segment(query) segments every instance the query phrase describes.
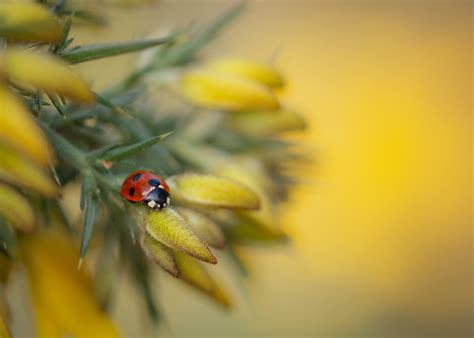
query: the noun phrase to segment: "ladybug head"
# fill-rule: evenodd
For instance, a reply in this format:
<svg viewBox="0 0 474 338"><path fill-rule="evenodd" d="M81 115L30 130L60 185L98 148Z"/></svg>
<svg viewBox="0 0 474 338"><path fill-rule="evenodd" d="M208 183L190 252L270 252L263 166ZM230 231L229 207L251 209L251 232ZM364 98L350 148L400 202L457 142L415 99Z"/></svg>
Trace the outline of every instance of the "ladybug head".
<svg viewBox="0 0 474 338"><path fill-rule="evenodd" d="M143 202L153 209L162 209L170 205L170 197L168 191L160 187L158 187L150 192L145 198Z"/></svg>

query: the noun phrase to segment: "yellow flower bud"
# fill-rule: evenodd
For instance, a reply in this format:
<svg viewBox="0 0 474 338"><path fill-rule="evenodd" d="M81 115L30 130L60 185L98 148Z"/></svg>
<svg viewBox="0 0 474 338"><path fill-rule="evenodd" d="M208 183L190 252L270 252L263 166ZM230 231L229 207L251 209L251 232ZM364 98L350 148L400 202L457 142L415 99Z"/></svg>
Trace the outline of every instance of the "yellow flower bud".
<svg viewBox="0 0 474 338"><path fill-rule="evenodd" d="M5 338L10 338L11 336L6 325L2 315L0 313L0 337Z"/></svg>
<svg viewBox="0 0 474 338"><path fill-rule="evenodd" d="M34 225L34 213L29 203L22 195L12 188L4 184L0 184L0 215L4 217L8 222L16 228L24 232L31 232Z"/></svg>
<svg viewBox="0 0 474 338"><path fill-rule="evenodd" d="M0 139L7 142L19 150L28 155L38 163L42 165L46 165L52 156L50 148L41 130L32 119L30 113L18 98L4 87L0 86Z"/></svg>
<svg viewBox="0 0 474 338"><path fill-rule="evenodd" d="M61 26L55 17L44 7L38 4L30 3L18 3L3 1L0 5L0 35L12 40L33 41L40 41L53 42L59 40L61 36Z"/></svg>
<svg viewBox="0 0 474 338"><path fill-rule="evenodd" d="M147 232L153 239L162 243L173 250L183 252L196 258L212 264L216 264L217 260L206 244L202 242L185 221L173 208L169 207L159 211L149 212L144 216L144 226Z"/></svg>
<svg viewBox="0 0 474 338"><path fill-rule="evenodd" d="M179 277L179 271L176 264L172 250L160 242L156 240L150 235L147 233L145 233L142 238L141 245L147 256L151 258L166 271L175 277Z"/></svg>
<svg viewBox="0 0 474 338"><path fill-rule="evenodd" d="M57 93L73 100L85 103L91 103L94 99L93 95L81 77L70 69L61 59L47 54L19 49L9 49L4 53L0 55L0 74L4 73L13 80L20 83L20 85L31 86L42 89L48 93Z"/></svg>
<svg viewBox="0 0 474 338"><path fill-rule="evenodd" d="M236 59L219 59L221 60L216 60L207 64L207 68L211 70L233 75L249 79L260 83L268 87L273 88L281 87L283 84L283 79L279 72L273 67L267 64L248 60Z"/></svg>
<svg viewBox="0 0 474 338"><path fill-rule="evenodd" d="M48 197L56 197L59 193L56 185L52 179L39 167L17 151L1 142L0 143L0 180L4 180L15 185L29 189Z"/></svg>
<svg viewBox="0 0 474 338"><path fill-rule="evenodd" d="M180 279L200 291L209 296L213 300L226 308L231 307L231 301L230 297L221 285L221 281L212 276L201 263L188 256L179 253L175 253L175 257L178 268L180 272Z"/></svg>
<svg viewBox="0 0 474 338"><path fill-rule="evenodd" d="M243 112L229 116L228 124L230 128L243 133L256 136L271 136L283 132L303 129L305 126L305 121L301 115L291 110L280 110L275 112L261 111Z"/></svg>
<svg viewBox="0 0 474 338"><path fill-rule="evenodd" d="M245 185L233 180L223 177L207 175L189 174L175 176L167 181L173 193L173 197L181 203L203 207L218 208L257 209L260 205L258 195Z"/></svg>
<svg viewBox="0 0 474 338"><path fill-rule="evenodd" d="M45 232L23 238L20 245L22 255L28 275L37 327L37 337L61 337L67 335L78 337L118 337L118 331L107 316L99 307L95 299L93 285L90 276L84 268L77 270L77 264L79 257L79 250L68 237L56 231L57 232Z"/></svg>
<svg viewBox="0 0 474 338"><path fill-rule="evenodd" d="M240 77L213 71L199 70L186 72L181 79L181 89L185 96L194 104L208 108L235 111L253 109L277 109L279 105L275 96L269 89L257 82Z"/></svg>
<svg viewBox="0 0 474 338"><path fill-rule="evenodd" d="M235 214L242 219L242 223L248 224L252 224L266 232L271 233L276 237L283 235L281 230L276 221L274 208L267 192L268 182L265 173L258 162L251 161L251 159L239 158L218 166L214 170L215 173L252 187L258 196L260 201L260 206L259 210L251 211L240 211Z"/></svg>
<svg viewBox="0 0 474 338"><path fill-rule="evenodd" d="M206 243L213 247L221 249L224 248L225 242L225 237L222 231L219 226L208 217L202 213L193 210L188 208L180 207L178 210L179 214L185 219L197 235Z"/></svg>
<svg viewBox="0 0 474 338"><path fill-rule="evenodd" d="M209 275L205 269L200 263L189 257L180 253L176 253L175 256L176 262L180 270L180 279L184 280L194 286L196 286L207 293L213 293L214 287Z"/></svg>

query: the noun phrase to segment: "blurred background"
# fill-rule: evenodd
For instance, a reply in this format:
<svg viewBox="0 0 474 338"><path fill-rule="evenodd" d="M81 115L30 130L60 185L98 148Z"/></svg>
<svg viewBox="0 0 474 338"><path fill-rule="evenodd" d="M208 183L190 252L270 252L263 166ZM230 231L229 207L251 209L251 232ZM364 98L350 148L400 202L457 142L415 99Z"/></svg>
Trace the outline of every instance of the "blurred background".
<svg viewBox="0 0 474 338"><path fill-rule="evenodd" d="M245 258L252 262L252 276L244 289L234 282L237 304L232 312L224 312L190 289L171 281L171 277L160 273L159 298L167 321L161 329L163 336L186 337L229 337L404 336L472 337L472 202L471 198L472 31L472 1L289 1L250 1L244 14L203 53L203 57L228 56L274 61L288 79L288 85L283 94L284 102L301 110L310 123L307 134L289 136L302 142L314 155L314 163L298 172L300 183L285 208L282 223L293 240L293 245L247 251ZM112 11L108 28L74 28L78 42L93 42L142 37L214 17L235 2L202 0L159 1L154 7L136 7ZM79 66L96 88L101 88L123 77L137 62L137 55L131 55ZM143 330L132 302L134 290L124 282L115 318L127 323L127 336Z"/></svg>

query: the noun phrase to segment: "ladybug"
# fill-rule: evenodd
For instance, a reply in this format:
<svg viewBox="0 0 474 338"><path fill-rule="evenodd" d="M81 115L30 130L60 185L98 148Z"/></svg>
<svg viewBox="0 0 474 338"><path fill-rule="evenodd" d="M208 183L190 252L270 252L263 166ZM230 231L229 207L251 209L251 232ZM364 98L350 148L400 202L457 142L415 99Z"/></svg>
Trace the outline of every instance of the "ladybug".
<svg viewBox="0 0 474 338"><path fill-rule="evenodd" d="M160 177L148 171L139 170L131 173L124 181L122 185L120 195L129 201L136 203L141 202L153 209L162 209L169 205L170 205L170 189L164 180Z"/></svg>

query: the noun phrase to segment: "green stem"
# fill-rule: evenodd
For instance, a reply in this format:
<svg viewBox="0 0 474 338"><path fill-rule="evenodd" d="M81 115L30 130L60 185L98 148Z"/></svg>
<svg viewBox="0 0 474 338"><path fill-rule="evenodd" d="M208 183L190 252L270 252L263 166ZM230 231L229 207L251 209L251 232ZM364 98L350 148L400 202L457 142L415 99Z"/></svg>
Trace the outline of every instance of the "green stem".
<svg viewBox="0 0 474 338"><path fill-rule="evenodd" d="M68 164L80 171L86 169L90 168L87 158L86 154L81 150L75 146L62 136L43 122L40 120L40 124L50 140L58 156L64 160Z"/></svg>

